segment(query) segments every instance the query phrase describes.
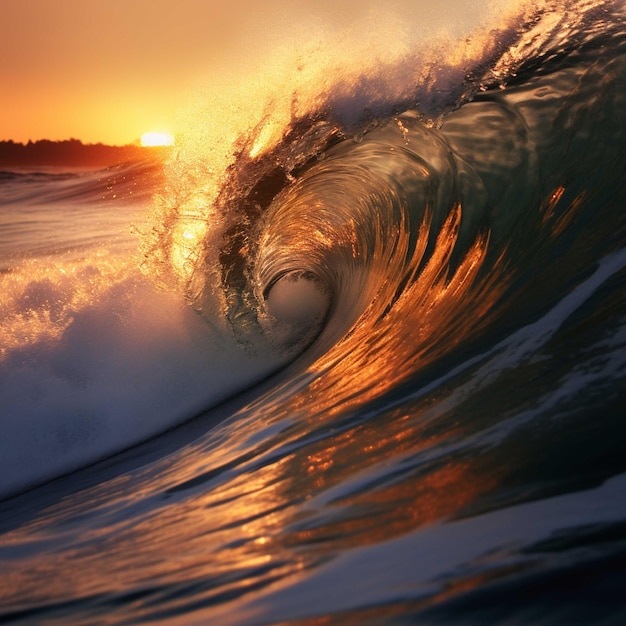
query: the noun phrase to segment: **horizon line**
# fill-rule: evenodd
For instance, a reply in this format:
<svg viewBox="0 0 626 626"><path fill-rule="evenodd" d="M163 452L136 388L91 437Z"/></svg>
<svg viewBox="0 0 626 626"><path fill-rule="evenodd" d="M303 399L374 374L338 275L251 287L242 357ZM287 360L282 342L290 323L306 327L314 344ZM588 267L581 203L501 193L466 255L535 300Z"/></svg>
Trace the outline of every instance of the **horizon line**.
<svg viewBox="0 0 626 626"><path fill-rule="evenodd" d="M0 143L10 143L10 144L26 146L43 142L54 143L58 144L63 143L77 142L85 146L99 146L99 145L111 147L126 147L130 146L137 147L155 147L153 146L142 146L140 137L139 137L130 142L122 144L116 143L106 143L102 141L92 142L88 142L75 137L71 137L66 139L51 139L45 137L37 139L29 139L25 141L16 140L11 138L7 139L0 139ZM159 148L164 146L155 146Z"/></svg>
<svg viewBox="0 0 626 626"><path fill-rule="evenodd" d="M84 147L96 147L117 148L121 149L126 148L138 148L150 150L167 149L171 149L175 145L142 145L140 137L130 143L122 144L113 144L101 142L87 142L74 137L67 139L54 139L42 138L34 140L30 139L25 142L12 139L0 139L0 144L18 146L25 148L39 144L44 143L54 144L58 145L76 143Z"/></svg>

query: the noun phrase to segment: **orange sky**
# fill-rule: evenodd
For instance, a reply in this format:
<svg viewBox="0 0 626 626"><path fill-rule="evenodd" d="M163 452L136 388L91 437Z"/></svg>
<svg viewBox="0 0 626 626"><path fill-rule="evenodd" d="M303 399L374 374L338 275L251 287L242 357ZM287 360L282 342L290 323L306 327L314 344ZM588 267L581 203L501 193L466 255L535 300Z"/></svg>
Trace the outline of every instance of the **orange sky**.
<svg viewBox="0 0 626 626"><path fill-rule="evenodd" d="M380 4L373 0L173 0L0 0L0 139L23 142L45 138L56 140L73 137L88 143L126 144L137 140L146 131L176 132L176 117L194 92L208 85L214 77L237 76L263 67L263 60L280 41L314 37L325 28L343 28ZM442 20L458 20L458 15L429 0L393 0L385 9L393 5L401 14L415 16L418 6L423 17L437 13ZM468 0L439 0L468 7Z"/></svg>
<svg viewBox="0 0 626 626"><path fill-rule="evenodd" d="M121 144L134 142L143 132L157 130L171 131L175 117L190 92L208 81L212 75L230 71L236 72L247 64L244 51L253 64L280 34L287 20L305 22L303 6L311 7L311 2L216 0L0 0L0 140L26 141L47 138L55 140L74 137L86 142ZM313 9L320 15L326 15L337 2L317 0ZM359 2L341 0L346 18Z"/></svg>
<svg viewBox="0 0 626 626"><path fill-rule="evenodd" d="M204 75L222 66L236 53L238 41L251 27L244 17L247 3L240 3L237 12L230 11L233 2L197 0L1 0L0 10L0 138L21 141L43 138L60 139L75 137L87 142L129 143L148 130L168 130L185 94Z"/></svg>

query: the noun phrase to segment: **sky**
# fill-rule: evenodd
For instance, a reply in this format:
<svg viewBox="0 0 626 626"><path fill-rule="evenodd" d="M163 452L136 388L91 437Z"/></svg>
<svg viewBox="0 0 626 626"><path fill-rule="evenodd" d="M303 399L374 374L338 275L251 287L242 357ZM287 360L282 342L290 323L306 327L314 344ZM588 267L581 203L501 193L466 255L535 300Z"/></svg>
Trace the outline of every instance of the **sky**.
<svg viewBox="0 0 626 626"><path fill-rule="evenodd" d="M75 137L87 142L130 143L144 132L155 130L167 130L184 95L202 75L224 66L247 27L224 1L102 0L1 0L0 5L0 138L23 141L47 138L56 140Z"/></svg>
<svg viewBox="0 0 626 626"><path fill-rule="evenodd" d="M178 119L192 95L209 84L257 72L279 43L322 37L323 32L349 27L379 3L353 0L171 0L0 0L0 140L23 142L45 138L55 140L76 138L86 143L128 144L150 131L175 132ZM426 19L459 20L458 6L471 12L477 0L396 0L392 3L400 18L418 13Z"/></svg>

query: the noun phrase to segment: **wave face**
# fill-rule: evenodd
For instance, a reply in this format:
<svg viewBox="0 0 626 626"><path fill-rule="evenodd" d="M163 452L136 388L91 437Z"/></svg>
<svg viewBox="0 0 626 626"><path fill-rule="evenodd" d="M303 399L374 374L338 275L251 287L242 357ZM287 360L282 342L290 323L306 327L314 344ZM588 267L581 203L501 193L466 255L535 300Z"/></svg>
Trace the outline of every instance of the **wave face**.
<svg viewBox="0 0 626 626"><path fill-rule="evenodd" d="M3 407L0 494L1 618L30 623L154 622L244 624L309 623L622 623L626 613L620 591L626 576L625 526L626 230L623 213L626 199L626 19L622 3L580 1L512 4L468 33L427 37L376 55L365 50L339 68L327 59L316 65L297 54L293 81L281 97L272 82L246 114L198 127L198 117L163 170L147 164L123 167L114 183L102 174L3 174L7 211L4 228L0 399ZM43 209L62 223L65 210L86 225L71 236L56 224L43 226Z"/></svg>

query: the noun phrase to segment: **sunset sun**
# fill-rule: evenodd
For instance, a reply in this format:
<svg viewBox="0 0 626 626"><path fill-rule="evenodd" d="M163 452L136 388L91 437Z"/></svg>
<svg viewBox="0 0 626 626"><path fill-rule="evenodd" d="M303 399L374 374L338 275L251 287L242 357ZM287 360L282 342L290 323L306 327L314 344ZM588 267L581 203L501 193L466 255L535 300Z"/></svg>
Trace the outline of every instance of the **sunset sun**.
<svg viewBox="0 0 626 626"><path fill-rule="evenodd" d="M146 147L167 146L172 146L174 143L174 137L170 134L163 132L147 132L142 135L140 140L142 146Z"/></svg>

